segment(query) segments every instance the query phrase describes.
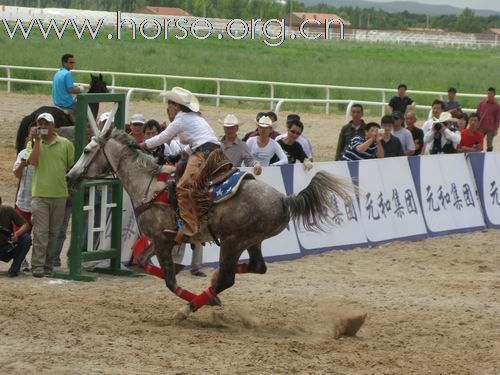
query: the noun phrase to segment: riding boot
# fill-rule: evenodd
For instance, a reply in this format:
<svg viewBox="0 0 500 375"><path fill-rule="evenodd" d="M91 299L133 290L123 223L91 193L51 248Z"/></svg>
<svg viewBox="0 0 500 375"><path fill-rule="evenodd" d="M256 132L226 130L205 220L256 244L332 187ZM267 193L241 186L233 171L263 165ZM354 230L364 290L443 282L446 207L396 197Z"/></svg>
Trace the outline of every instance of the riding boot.
<svg viewBox="0 0 500 375"><path fill-rule="evenodd" d="M195 153L189 157L185 170L177 185L177 197L180 216L183 221L182 235L193 236L198 232L198 212L195 201L193 198L193 192L196 188L195 181L196 181L201 167L204 162L203 154L199 153Z"/></svg>
<svg viewBox="0 0 500 375"><path fill-rule="evenodd" d="M198 231L198 222L197 218L196 209L190 196L190 191L182 191L182 192L178 190L177 195L179 209L181 218L183 222L182 225L182 233L187 236L191 236L195 235Z"/></svg>

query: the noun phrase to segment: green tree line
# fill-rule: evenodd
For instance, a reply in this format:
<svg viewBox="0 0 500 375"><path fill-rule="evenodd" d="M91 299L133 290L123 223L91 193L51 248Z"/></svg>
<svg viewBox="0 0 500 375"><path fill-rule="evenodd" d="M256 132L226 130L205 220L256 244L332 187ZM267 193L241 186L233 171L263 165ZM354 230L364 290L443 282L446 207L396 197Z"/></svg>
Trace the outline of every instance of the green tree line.
<svg viewBox="0 0 500 375"><path fill-rule="evenodd" d="M438 28L450 31L473 33L479 33L493 27L500 27L500 15L494 15L486 17L477 16L471 9L464 9L460 15L450 15L428 16L424 14L410 13L406 11L398 13L390 13L379 9L352 7L346 6L338 7L322 4L314 6L306 6L296 0L46 0L4 0L2 4L19 6L70 8L96 10L134 12L147 5L152 6L161 6L182 8L194 16L218 18L240 18L245 19L258 18L265 19L285 17L290 11L334 13L350 22L353 28L376 29L405 29L410 27L429 28Z"/></svg>

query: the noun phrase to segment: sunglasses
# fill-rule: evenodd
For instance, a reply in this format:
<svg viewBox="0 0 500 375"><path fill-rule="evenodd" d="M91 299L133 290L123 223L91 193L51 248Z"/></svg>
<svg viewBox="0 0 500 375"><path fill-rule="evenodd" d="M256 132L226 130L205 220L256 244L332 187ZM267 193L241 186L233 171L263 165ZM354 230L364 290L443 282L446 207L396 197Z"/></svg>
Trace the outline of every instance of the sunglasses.
<svg viewBox="0 0 500 375"><path fill-rule="evenodd" d="M301 132L292 130L289 130L290 133L297 135L301 135Z"/></svg>

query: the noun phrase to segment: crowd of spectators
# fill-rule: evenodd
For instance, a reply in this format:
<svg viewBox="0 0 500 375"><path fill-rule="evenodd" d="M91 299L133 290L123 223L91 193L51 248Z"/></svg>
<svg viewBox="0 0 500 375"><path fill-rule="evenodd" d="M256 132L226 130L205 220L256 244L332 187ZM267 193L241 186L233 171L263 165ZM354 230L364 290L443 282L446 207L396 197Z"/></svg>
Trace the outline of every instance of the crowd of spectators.
<svg viewBox="0 0 500 375"><path fill-rule="evenodd" d="M7 275L13 277L18 275L22 268L29 269L25 259L32 243L31 271L34 277L50 276L55 269L61 265L60 256L65 238L71 211L71 205L64 176L74 162L74 149L72 143L58 134L53 117L47 113L42 113L30 129L25 148L18 154L12 170L19 183L14 207L0 204L0 261L12 262ZM389 102L391 113L381 118L380 122L365 122L363 105L355 103L351 108L351 120L342 127L338 138L335 159L347 161L377 158L447 153L493 151L493 139L497 133L500 121L500 106L495 100L496 89L489 88L485 99L479 103L476 113L465 114L456 98L457 89L449 88L447 102L437 99L432 102L431 117L418 126L415 101L406 95L407 86L400 84L396 95ZM311 143L304 135L304 124L298 114L289 114L285 121L286 129L281 135L278 131L278 116L273 112L259 112L255 119L256 128L239 139L238 133L240 122L235 115L229 114L221 121L223 132L220 142L225 153L235 167L245 166L253 168L254 174L259 175L263 166L276 166L301 162L306 170L312 169L313 151ZM166 127L154 119L147 120L143 114L133 114L126 127L127 131L138 144L156 136ZM162 164L184 151L185 147L177 138L148 151ZM192 274L196 276L206 276L201 269L202 247L198 245L193 248ZM96 123L101 128L111 115L107 112L100 115ZM88 138L92 137L92 130L88 124Z"/></svg>
<svg viewBox="0 0 500 375"><path fill-rule="evenodd" d="M496 90L492 87L488 88L485 99L480 102L476 111L468 115L464 113L460 104L456 99L457 90L453 88L448 88L448 100L444 101L437 99L432 102L431 117L422 123L421 128L417 126L416 102L406 95L407 87L404 83L398 86L397 95L392 98L389 103L391 114L382 118L380 124L376 123L365 124L363 117L363 106L355 103L351 108L351 120L341 130L337 143L336 160L354 160L389 157L465 152L493 151L493 139L497 134L500 122L500 106L495 100ZM484 144L484 138L486 138L486 150Z"/></svg>

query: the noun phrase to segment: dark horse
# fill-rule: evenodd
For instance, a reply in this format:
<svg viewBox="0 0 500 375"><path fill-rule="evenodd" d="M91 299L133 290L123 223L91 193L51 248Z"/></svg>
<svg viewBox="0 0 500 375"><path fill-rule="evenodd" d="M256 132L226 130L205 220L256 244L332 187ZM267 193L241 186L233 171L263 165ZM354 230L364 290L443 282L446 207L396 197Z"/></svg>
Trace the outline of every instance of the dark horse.
<svg viewBox="0 0 500 375"><path fill-rule="evenodd" d="M16 137L16 152L18 153L25 148L25 144L28 134L30 126L35 122L37 117L42 113L49 113L53 115L56 128L63 127L73 126L74 124L70 116L57 107L51 106L42 106L22 119ZM107 93L108 91L106 82L103 79L102 74L96 75L91 75L91 81L88 93ZM89 105L94 116L96 119L99 109L99 103L93 103Z"/></svg>
<svg viewBox="0 0 500 375"><path fill-rule="evenodd" d="M331 223L332 199L334 193L346 202L351 200L348 192L353 190L350 185L323 171L316 173L307 187L295 196L285 196L264 182L253 179L243 180L238 191L234 197L213 206L201 223L201 232L191 239L192 242L213 241L212 234L220 240L220 250L219 269L212 279L212 286L197 296L177 285L172 252L175 241L176 217L174 206L167 204L149 204L155 195L155 183L153 177L166 168L157 165L152 157L134 147L131 137L122 131L112 129L111 123L106 123L101 133L86 146L82 155L67 175L68 186L73 189L78 188L83 179L104 176L112 171L121 182L131 199L134 207L149 205L138 216L137 221L139 226L152 242L161 266L165 273L165 281L168 288L179 297L187 301L187 305L177 312L176 317L182 319L206 304L221 304L217 295L234 284L236 273L266 273L266 267L261 250L262 241L278 234L287 227L290 219L294 219L306 229L315 231L323 229L325 224ZM247 250L250 258L248 264L237 264L243 250Z"/></svg>

